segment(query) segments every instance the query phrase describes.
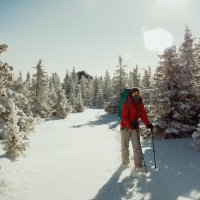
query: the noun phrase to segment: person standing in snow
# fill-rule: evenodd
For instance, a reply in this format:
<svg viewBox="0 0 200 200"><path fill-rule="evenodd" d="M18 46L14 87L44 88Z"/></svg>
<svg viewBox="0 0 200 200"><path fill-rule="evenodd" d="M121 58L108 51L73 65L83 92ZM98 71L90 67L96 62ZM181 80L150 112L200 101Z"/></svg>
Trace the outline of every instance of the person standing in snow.
<svg viewBox="0 0 200 200"><path fill-rule="evenodd" d="M154 126L150 123L141 97L138 88L133 88L130 93L126 102L123 103L122 108L122 117L120 125L121 141L121 150L122 164L124 165L128 165L130 161L129 160L129 142L131 141L133 149L134 157L134 166L135 168L139 168L143 167L142 160L142 154L138 129L139 129L139 121L137 121L141 118L146 127L151 129L152 131Z"/></svg>

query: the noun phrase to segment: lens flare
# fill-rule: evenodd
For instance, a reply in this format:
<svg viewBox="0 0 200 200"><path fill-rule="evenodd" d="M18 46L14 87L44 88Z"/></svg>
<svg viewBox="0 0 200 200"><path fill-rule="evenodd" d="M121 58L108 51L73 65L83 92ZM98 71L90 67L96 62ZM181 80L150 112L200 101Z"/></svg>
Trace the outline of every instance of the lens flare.
<svg viewBox="0 0 200 200"><path fill-rule="evenodd" d="M173 45L173 38L172 34L171 34L165 30L161 28L157 28L152 30L146 31L143 32L144 41L144 45L147 50L154 52L162 53L165 49Z"/></svg>

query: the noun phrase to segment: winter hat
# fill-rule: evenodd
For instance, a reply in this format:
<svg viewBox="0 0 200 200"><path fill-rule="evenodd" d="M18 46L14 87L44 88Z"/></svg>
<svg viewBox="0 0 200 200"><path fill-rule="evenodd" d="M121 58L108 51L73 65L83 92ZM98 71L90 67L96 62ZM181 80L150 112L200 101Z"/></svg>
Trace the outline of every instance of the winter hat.
<svg viewBox="0 0 200 200"><path fill-rule="evenodd" d="M131 92L134 93L135 92L139 92L139 89L137 88L133 88Z"/></svg>

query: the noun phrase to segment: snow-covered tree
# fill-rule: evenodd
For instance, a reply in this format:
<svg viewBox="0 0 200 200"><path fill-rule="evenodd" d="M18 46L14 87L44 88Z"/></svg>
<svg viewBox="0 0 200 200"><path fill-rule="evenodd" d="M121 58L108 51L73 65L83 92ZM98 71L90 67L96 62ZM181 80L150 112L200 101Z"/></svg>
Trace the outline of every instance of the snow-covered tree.
<svg viewBox="0 0 200 200"><path fill-rule="evenodd" d="M55 109L54 114L59 117L62 118L66 118L69 113L71 110L71 109L64 93L65 92L60 89L61 90L57 91L57 102L54 107L55 107Z"/></svg>
<svg viewBox="0 0 200 200"><path fill-rule="evenodd" d="M72 108L74 108L76 100L76 97L78 93L78 78L74 67L72 71L70 74L70 88L69 97L70 103L72 106Z"/></svg>
<svg viewBox="0 0 200 200"><path fill-rule="evenodd" d="M18 115L18 119L17 124L19 127L19 132L23 132L24 134L24 139L28 139L28 136L30 133L34 128L34 120L31 116L27 116L23 111L18 110L17 115Z"/></svg>
<svg viewBox="0 0 200 200"><path fill-rule="evenodd" d="M196 65L194 57L194 50L195 52L194 45L194 38L193 38L191 30L186 25L184 36L184 40L179 49L180 55L180 63L190 69L193 74L193 71L196 67Z"/></svg>
<svg viewBox="0 0 200 200"><path fill-rule="evenodd" d="M199 151L200 151L200 123L199 123L196 129L193 133L192 136L194 140L195 144L194 143L194 148Z"/></svg>
<svg viewBox="0 0 200 200"><path fill-rule="evenodd" d="M98 86L99 82L98 84L98 79L97 74L94 79L93 88L93 94L92 92L93 96L93 105L96 106L97 106L97 100Z"/></svg>
<svg viewBox="0 0 200 200"><path fill-rule="evenodd" d="M54 110L52 114L54 115L55 109L55 107L57 107L59 99L58 101L59 96L58 98L58 93L60 93L61 89L61 84L59 76L57 73L52 73L52 75L49 79L49 96L50 102L49 100L50 106L53 110Z"/></svg>
<svg viewBox="0 0 200 200"><path fill-rule="evenodd" d="M103 81L101 76L98 80L98 84L97 97L96 96L97 100L97 104L98 108L103 108L104 107L104 103L103 90Z"/></svg>
<svg viewBox="0 0 200 200"><path fill-rule="evenodd" d="M86 99L88 98L87 93L87 81L88 81L90 80L86 79L83 75L80 80L80 87L82 95L82 100L83 98L84 105L86 105Z"/></svg>
<svg viewBox="0 0 200 200"><path fill-rule="evenodd" d="M57 101L57 90L56 92L55 88L53 84L52 78L51 76L48 80L49 84L49 100L50 106L53 110L53 108Z"/></svg>
<svg viewBox="0 0 200 200"><path fill-rule="evenodd" d="M111 81L111 77L108 71L109 70L106 70L103 82L103 88L104 98L105 102L109 102L111 98L112 94L112 88Z"/></svg>
<svg viewBox="0 0 200 200"><path fill-rule="evenodd" d="M153 88L151 86L151 71L150 66L148 70L145 69L144 72L144 74L142 78L140 90L140 93L142 97L146 111L148 115L149 120L152 121L154 119L154 115L153 112L149 112L155 109L154 108L154 107L151 100L151 96L153 92ZM150 132L149 130L144 127L142 131L142 135L145 137L149 137L151 133Z"/></svg>
<svg viewBox="0 0 200 200"><path fill-rule="evenodd" d="M74 107L77 112L83 112L84 110L84 105L82 97L82 95L81 90L79 85L79 91L77 96L75 100L75 107Z"/></svg>
<svg viewBox="0 0 200 200"><path fill-rule="evenodd" d="M31 77L29 71L28 72L26 75L26 80L24 81L28 84L31 84Z"/></svg>
<svg viewBox="0 0 200 200"><path fill-rule="evenodd" d="M193 75L194 79L194 91L196 95L197 99L197 103L198 102L200 101L200 39L199 37L199 41L196 45L195 43L195 55L196 69L195 67ZM200 107L198 111L199 113L200 111Z"/></svg>
<svg viewBox="0 0 200 200"><path fill-rule="evenodd" d="M124 65L123 64L122 59L119 55L119 63L117 67L118 69L116 70L112 79L112 98L111 98L109 103L105 106L105 111L108 112L110 113L108 114L115 114L117 110L117 106L120 94L121 94L122 89L126 86L127 78L127 74L125 70L125 68L128 66Z"/></svg>
<svg viewBox="0 0 200 200"><path fill-rule="evenodd" d="M67 70L63 83L63 88L65 92L66 97L68 98L69 97L70 89L71 86L70 85L71 82L69 72L68 74L68 70Z"/></svg>
<svg viewBox="0 0 200 200"><path fill-rule="evenodd" d="M155 82L154 88L154 92L152 102L154 104L153 113L155 117L155 131L157 135L162 134L162 136L167 138L172 137L183 137L187 136L193 132L195 123L194 119L195 115L196 104L194 101L194 95L192 91L192 75L190 70L186 64L186 66L181 64L178 58L175 46L166 50L165 50L164 54L160 56L160 64L154 76Z"/></svg>
<svg viewBox="0 0 200 200"><path fill-rule="evenodd" d="M146 70L144 70L144 74L141 81L141 87L144 88L150 88L151 86L151 71L149 67L149 70L144 69Z"/></svg>
<svg viewBox="0 0 200 200"><path fill-rule="evenodd" d="M22 76L21 72L20 71L18 78L13 78L14 80L12 86L13 94L12 94L14 101L18 108L22 110L26 115L27 116L32 116L31 108L29 100L30 98L31 93L30 92L30 88L27 81L24 82Z"/></svg>
<svg viewBox="0 0 200 200"><path fill-rule="evenodd" d="M21 133L19 130L19 126L17 125L18 119L15 117L17 116L15 108L14 102L12 102L11 107L11 112L7 121L4 126L4 135L5 139L3 140L3 144L5 152L6 152L5 155L10 158L15 159L20 155L26 150L27 145L23 140L24 136L22 131Z"/></svg>
<svg viewBox="0 0 200 200"><path fill-rule="evenodd" d="M56 92L60 90L61 88L61 84L59 75L55 72L56 73L52 73L52 81L53 87Z"/></svg>
<svg viewBox="0 0 200 200"><path fill-rule="evenodd" d="M11 106L12 102L8 95L11 86L13 81L13 75L11 71L14 69L6 63L5 63L0 60L0 98L0 127L3 127L6 122L7 122L12 111ZM0 45L0 53L5 52L8 46L6 45ZM1 128L0 131L1 138L4 138L4 134Z"/></svg>
<svg viewBox="0 0 200 200"><path fill-rule="evenodd" d="M94 79L91 79L87 81L86 84L86 92L85 90L86 95L86 99L84 101L85 105L89 107L93 107L93 99L94 93L93 95L94 89L93 91L94 87Z"/></svg>
<svg viewBox="0 0 200 200"><path fill-rule="evenodd" d="M127 78L127 72L126 74L125 69L127 66L123 64L123 61L120 55L118 59L119 61L119 62L118 66L115 66L119 69L115 70L115 71L112 81L114 93L117 95L117 100L118 98L121 93L122 89L126 86Z"/></svg>
<svg viewBox="0 0 200 200"><path fill-rule="evenodd" d="M40 59L39 61L36 67L35 67L37 71L33 76L33 84L31 89L32 93L31 109L33 113L34 116L40 115L38 116L42 117L46 117L50 114L50 110L48 98L49 94L48 85L48 78L45 71L43 69L42 62Z"/></svg>
<svg viewBox="0 0 200 200"><path fill-rule="evenodd" d="M17 113L19 109L18 109L13 100L13 91L11 90L13 82L13 75L11 71L14 69L7 64L8 63L2 63L4 62L0 61L0 86L1 84L0 91L0 127L2 127L0 130L0 134L3 139L3 140L2 144L7 156L12 157L10 158L15 158L19 155L26 149L26 145L23 141L24 133L23 131L19 131L18 121L19 117ZM0 45L0 54L1 52L6 51L7 45Z"/></svg>
<svg viewBox="0 0 200 200"><path fill-rule="evenodd" d="M5 44L1 44L0 47L0 54L6 51L8 47L9 46Z"/></svg>
<svg viewBox="0 0 200 200"><path fill-rule="evenodd" d="M129 74L128 82L129 86L134 87L140 87L141 77L140 73L139 72L139 68L137 64L135 68L133 68L133 72L132 70Z"/></svg>

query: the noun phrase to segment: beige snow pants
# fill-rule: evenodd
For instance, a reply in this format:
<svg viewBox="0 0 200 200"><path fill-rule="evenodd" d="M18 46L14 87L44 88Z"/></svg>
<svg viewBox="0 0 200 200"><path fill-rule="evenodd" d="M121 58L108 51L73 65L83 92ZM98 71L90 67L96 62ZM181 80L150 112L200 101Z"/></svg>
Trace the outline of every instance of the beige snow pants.
<svg viewBox="0 0 200 200"><path fill-rule="evenodd" d="M134 164L136 168L138 167L142 167L142 155L139 138L138 139L139 132L137 135L137 131L134 129L135 130L124 128L120 128L121 138L121 151L122 163L124 164L128 164L130 162L129 159L129 144L130 140L131 140L133 151L134 160Z"/></svg>

